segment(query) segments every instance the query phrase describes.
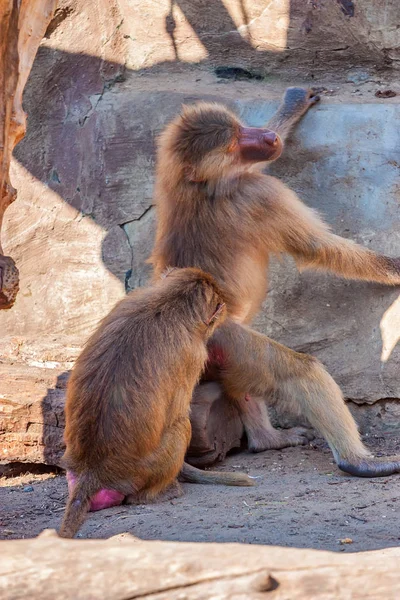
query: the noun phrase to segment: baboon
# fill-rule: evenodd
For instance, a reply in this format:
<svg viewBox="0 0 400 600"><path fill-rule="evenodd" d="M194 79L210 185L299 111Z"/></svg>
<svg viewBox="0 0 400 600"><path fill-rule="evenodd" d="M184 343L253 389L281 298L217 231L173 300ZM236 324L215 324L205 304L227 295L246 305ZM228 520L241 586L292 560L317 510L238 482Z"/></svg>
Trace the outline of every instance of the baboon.
<svg viewBox="0 0 400 600"><path fill-rule="evenodd" d="M243 473L203 472L183 462L191 434L189 407L194 387L198 380L207 358L206 341L226 315L225 302L217 285L211 276L195 268L172 270L151 287L135 291L119 302L91 337L76 363L67 388L64 466L67 470L71 489L60 533L61 537L73 537L83 522L92 500L92 508L100 508L121 503L125 496L128 504L151 501L163 493L168 497L179 495L178 474L185 480L200 483L221 483L227 485L253 485L253 480Z"/></svg>
<svg viewBox="0 0 400 600"><path fill-rule="evenodd" d="M270 424L266 403L280 402L292 412L303 415L327 440L339 468L354 475L367 477L384 476L400 471L400 458L374 458L362 443L357 427L337 385L318 360L311 356L296 352L251 329L249 325L266 295L268 262L270 253L287 253L293 256L299 266L329 271L346 278L373 281L391 285L400 284L400 259L383 256L334 234L315 211L303 204L296 194L279 180L262 172L260 166L279 157L290 129L318 98L312 90L289 88L277 113L265 129L245 127L233 113L222 105L202 102L184 107L180 115L166 127L159 140L155 197L158 221L155 245L150 260L156 278L167 267L197 267L213 275L223 291L227 304L228 318L209 340L209 368L227 396L238 406L247 435L249 450L258 451L306 443L309 436L302 427L278 431ZM195 394L208 393L206 385L198 387Z"/></svg>

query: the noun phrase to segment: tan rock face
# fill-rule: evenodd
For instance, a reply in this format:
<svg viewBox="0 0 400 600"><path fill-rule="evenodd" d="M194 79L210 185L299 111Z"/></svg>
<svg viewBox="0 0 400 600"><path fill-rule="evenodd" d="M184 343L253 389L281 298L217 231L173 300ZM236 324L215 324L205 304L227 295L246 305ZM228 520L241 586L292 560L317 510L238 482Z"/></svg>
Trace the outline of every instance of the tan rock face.
<svg viewBox="0 0 400 600"><path fill-rule="evenodd" d="M394 0L381 6L371 0L361 3L320 1L192 2L184 0L140 3L94 0L62 0L41 44L24 95L24 108L29 117L27 135L16 149L10 176L19 198L7 211L2 238L5 252L13 257L20 272L20 292L11 311L0 311L1 348L0 399L1 430L12 433L8 456L0 455L0 460L53 460L62 444L59 440L44 459L44 431L49 418L42 413L44 399L50 415L57 413L65 391L57 386L57 376L68 371L88 335L126 290L145 284L151 272L145 262L152 248L156 215L152 205L156 136L184 103L206 98L228 103L249 125L261 125L271 115L286 85L322 82L328 90L320 105L309 113L272 171L288 183L309 204L321 210L336 232L391 255L400 255L398 224L398 123L400 115L398 97L379 101L373 94L389 80L391 89L399 90L395 59L400 45L400 30L394 28L399 5ZM271 265L270 293L255 326L285 344L318 355L351 399L370 402L400 397L398 338L398 290L380 286L349 282L311 273L299 274L290 260ZM29 426L36 442L23 446L35 402L35 427ZM61 441L62 425L53 430ZM398 413L392 412L391 428ZM224 77L248 77L238 81Z"/></svg>
<svg viewBox="0 0 400 600"><path fill-rule="evenodd" d="M134 5L124 13L125 19L120 29L129 34L127 49L127 66L136 70L151 68L161 64L165 67L178 62L182 65L204 63L211 65L239 66L250 70L255 69L265 75L293 74L296 69L296 76L316 74L323 75L335 69L339 70L339 76L343 74L343 69L362 64L381 68L399 59L400 34L396 26L399 16L399 8L396 0L383 3L367 0L358 3L347 0L312 0L308 2L301 0L202 0L194 2L190 0L161 0L156 6L149 0L141 3L140 14Z"/></svg>
<svg viewBox="0 0 400 600"><path fill-rule="evenodd" d="M11 184L9 174L11 156L14 146L24 137L26 126L26 118L22 106L22 94L34 60L37 49L55 9L56 0L23 0L17 3L10 0L3 0L0 9L0 233L5 209L15 200L16 190ZM9 308L13 305L19 288L19 272L12 258L4 256L0 240L0 309Z"/></svg>
<svg viewBox="0 0 400 600"><path fill-rule="evenodd" d="M0 426L2 445L0 457L0 461L7 463L11 462L42 463L53 465L57 465L63 453L63 431L65 423L63 411L67 376L58 370L34 367L28 369L24 366L19 365L14 367L7 365L6 369L0 366L0 383L2 390L0 405Z"/></svg>

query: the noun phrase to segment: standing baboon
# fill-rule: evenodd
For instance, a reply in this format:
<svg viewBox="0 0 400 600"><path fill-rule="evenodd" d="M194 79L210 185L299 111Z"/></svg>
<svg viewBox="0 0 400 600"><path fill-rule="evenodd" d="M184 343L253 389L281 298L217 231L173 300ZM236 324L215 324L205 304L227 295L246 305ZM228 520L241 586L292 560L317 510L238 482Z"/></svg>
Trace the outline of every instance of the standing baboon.
<svg viewBox="0 0 400 600"><path fill-rule="evenodd" d="M278 158L291 127L318 98L309 90L290 87L277 114L266 129L244 127L234 114L221 105L201 103L185 107L180 115L165 130L159 142L156 189L155 193L158 218L156 242L151 259L156 277L167 267L197 267L213 275L223 290L230 318L215 333L209 343L209 365L222 385L225 393L237 404L246 430L250 449L256 451L306 443L308 436L304 429L298 428L278 431L270 424L265 401L285 403L289 410L302 414L326 438L340 469L357 476L381 476L400 471L400 458L373 458L361 441L357 427L345 403L340 389L318 360L310 356L293 351L254 331L248 325L259 310L267 290L267 267L270 253L289 253L303 267L327 270L344 277L379 282L391 285L400 284L400 260L379 255L351 241L333 234L316 212L302 203L297 195L276 178L262 173L255 165Z"/></svg>

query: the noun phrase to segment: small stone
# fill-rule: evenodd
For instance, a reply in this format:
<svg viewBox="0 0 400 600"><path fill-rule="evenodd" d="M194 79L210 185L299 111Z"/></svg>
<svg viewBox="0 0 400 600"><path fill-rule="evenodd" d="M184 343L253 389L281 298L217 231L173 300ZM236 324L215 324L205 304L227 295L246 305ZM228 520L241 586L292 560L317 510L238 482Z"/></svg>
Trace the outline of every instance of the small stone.
<svg viewBox="0 0 400 600"><path fill-rule="evenodd" d="M397 93L394 91L390 89L385 89L387 90L379 90L375 92L375 96L379 98L391 98L397 96Z"/></svg>
<svg viewBox="0 0 400 600"><path fill-rule="evenodd" d="M346 81L349 82L356 84L362 83L368 80L369 79L369 75L367 72L363 71L350 71L346 77Z"/></svg>
<svg viewBox="0 0 400 600"><path fill-rule="evenodd" d="M263 574L258 574L254 577L253 581L252 590L259 592L267 592L276 589L279 585L278 581L271 576L270 574L266 574L262 573Z"/></svg>
<svg viewBox="0 0 400 600"><path fill-rule="evenodd" d="M25 486L22 491L25 492L33 492L34 490L35 489L31 486Z"/></svg>
<svg viewBox="0 0 400 600"><path fill-rule="evenodd" d="M350 538L342 538L344 539L340 539L339 542L342 545L348 544L352 544L353 542L354 541Z"/></svg>

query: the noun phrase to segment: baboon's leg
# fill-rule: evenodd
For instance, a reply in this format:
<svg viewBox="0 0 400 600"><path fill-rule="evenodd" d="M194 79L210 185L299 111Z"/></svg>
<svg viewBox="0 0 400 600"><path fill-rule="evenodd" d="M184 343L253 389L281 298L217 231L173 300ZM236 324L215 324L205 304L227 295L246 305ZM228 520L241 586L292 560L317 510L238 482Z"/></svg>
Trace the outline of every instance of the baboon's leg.
<svg viewBox="0 0 400 600"><path fill-rule="evenodd" d="M186 451L190 440L191 432L190 422L188 417L182 417L174 422L172 426L164 433L159 445L152 455L146 457L143 463L137 462L138 479L145 481L144 485L136 492L127 496L125 502L129 504L138 504L161 500L166 498L172 493L172 497L177 497L180 493L180 487L177 478L183 464Z"/></svg>
<svg viewBox="0 0 400 600"><path fill-rule="evenodd" d="M192 437L186 458L188 463L198 467L210 466L217 461L223 460L230 449L241 447L241 438L245 430L247 435L248 447L251 452L258 452L270 449L280 449L291 446L303 445L315 437L311 431L303 427L296 427L289 429L275 429L270 422L266 402L259 398L254 398L247 395L240 399L229 398L220 383L213 381L199 384L194 392L191 408Z"/></svg>
<svg viewBox="0 0 400 600"><path fill-rule="evenodd" d="M292 446L304 445L314 438L313 434L310 430L303 427L297 427L286 429L275 429L272 425L268 414L268 410L265 398L261 397L257 398L247 394L239 399L234 400L239 409L246 432L247 436L249 450L253 452L259 452L270 449L280 449Z"/></svg>
<svg viewBox="0 0 400 600"><path fill-rule="evenodd" d="M270 395L278 394L279 402L284 402L289 410L303 415L326 439L332 451L339 468L354 475L369 477L384 476L400 471L400 457L375 459L362 443L355 421L345 403L340 389L318 360L311 356L293 351L246 326L241 325L229 320L214 333L211 344L218 347L218 352L224 359L224 367L221 372L222 382L229 395L237 399L243 399L246 394L266 398Z"/></svg>
<svg viewBox="0 0 400 600"><path fill-rule="evenodd" d="M144 504L154 504L169 501L176 498L183 496L183 489L180 483L176 480L171 484L162 492L155 496L151 493L143 492L144 493L139 492L138 494L129 494L125 499L125 504L135 505Z"/></svg>

